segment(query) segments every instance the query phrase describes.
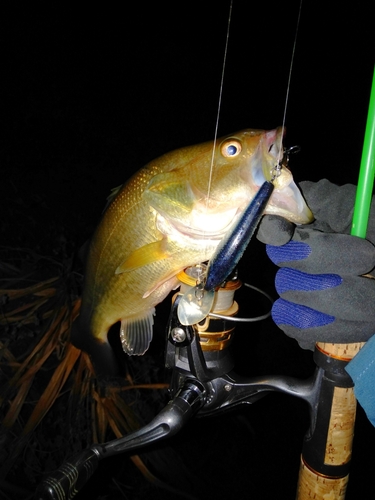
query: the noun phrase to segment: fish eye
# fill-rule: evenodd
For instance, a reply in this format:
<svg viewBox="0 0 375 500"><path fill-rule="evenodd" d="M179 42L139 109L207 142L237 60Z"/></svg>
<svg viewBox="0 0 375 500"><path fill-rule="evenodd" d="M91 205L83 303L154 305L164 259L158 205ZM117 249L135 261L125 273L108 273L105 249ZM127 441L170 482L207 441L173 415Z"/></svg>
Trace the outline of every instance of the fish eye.
<svg viewBox="0 0 375 500"><path fill-rule="evenodd" d="M232 139L232 140L225 141L221 147L221 152L224 157L236 157L241 151L242 147L240 142L236 140Z"/></svg>

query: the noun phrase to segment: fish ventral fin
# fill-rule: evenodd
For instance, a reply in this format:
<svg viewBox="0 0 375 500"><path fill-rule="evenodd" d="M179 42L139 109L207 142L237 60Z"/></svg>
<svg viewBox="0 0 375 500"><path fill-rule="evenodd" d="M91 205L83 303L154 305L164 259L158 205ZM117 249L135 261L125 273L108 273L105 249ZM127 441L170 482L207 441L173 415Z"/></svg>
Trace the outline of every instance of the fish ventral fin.
<svg viewBox="0 0 375 500"><path fill-rule="evenodd" d="M155 313L155 309L153 308L147 311L142 315L130 318L121 319L120 338L123 350L129 355L143 355L149 347L153 334L153 317Z"/></svg>

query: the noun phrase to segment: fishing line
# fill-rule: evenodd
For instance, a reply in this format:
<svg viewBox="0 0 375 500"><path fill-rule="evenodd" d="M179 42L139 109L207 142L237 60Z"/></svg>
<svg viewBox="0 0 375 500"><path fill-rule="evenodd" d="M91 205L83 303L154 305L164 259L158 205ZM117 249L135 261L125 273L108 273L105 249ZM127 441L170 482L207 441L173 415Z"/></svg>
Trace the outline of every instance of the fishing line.
<svg viewBox="0 0 375 500"><path fill-rule="evenodd" d="M225 47L224 52L220 86L217 113L215 127L213 146L211 160L207 190L206 207L206 211L208 211L212 181L215 154L217 139L222 99L223 87L226 64L229 41L230 29L232 13L233 0L231 0L229 9ZM299 29L301 14L303 0L300 0L295 33L289 70L288 77L285 101L280 138L280 142L278 150L278 155L276 164L276 168L281 165L281 162L284 155L284 151L282 145L285 127L287 107L288 107L291 79L294 62L297 41Z"/></svg>
<svg viewBox="0 0 375 500"><path fill-rule="evenodd" d="M286 117L287 107L289 99L289 94L291 82L291 78L294 61L297 40L300 22L301 13L302 5L303 0L300 0L299 9L297 20L294 40L292 50L291 60L289 70L288 80L286 94L284 110L282 124L282 129L280 137L280 142L278 156L276 165L280 165L280 160L281 162L284 152L282 148L282 144L284 133Z"/></svg>
<svg viewBox="0 0 375 500"><path fill-rule="evenodd" d="M284 132L286 112L288 101L290 84L302 3L300 0L299 11L290 64L283 118L281 138L273 176L269 182L265 181L244 213L239 221L242 225L244 230L240 246L236 245L236 234L231 233L220 242L218 248L210 260L206 273L201 266L197 266L196 284L184 293L178 306L178 317L181 324L186 325L198 323L206 317L211 310L215 299L215 288L232 272L242 255L245 247L250 240L274 188L273 180L280 175L284 155L289 155L282 147L282 137ZM212 153L208 179L205 209L207 215L209 208L215 155L222 98L223 87L229 40L233 0L230 3L222 69L218 104ZM252 318L253 321L260 320ZM240 229L236 226L235 230Z"/></svg>
<svg viewBox="0 0 375 500"><path fill-rule="evenodd" d="M208 183L207 192L206 207L206 211L208 210L210 195L215 154L216 144L217 140L218 128L221 106L224 77L226 64L227 55L229 39L230 28L232 11L233 0L231 0L230 5L228 19L226 38L223 61L220 87L217 114L215 128L214 139L212 153L210 169Z"/></svg>
<svg viewBox="0 0 375 500"><path fill-rule="evenodd" d="M217 140L218 128L221 106L223 86L226 63L229 39L229 35L230 29L233 0L231 0L229 10L225 45L220 86L217 112L214 137L211 160L208 179L207 192L205 207L206 215L209 211L209 206L212 180L215 154ZM204 286L205 278L202 272L202 267L198 265L197 269L199 272L196 277L196 284L194 292L195 302L197 302L201 311L203 306L203 302L206 304L207 312L211 309L214 297L214 291L204 291L203 286ZM187 298L184 294L184 298L188 308L191 302L190 293ZM179 316L180 321L184 324L194 324L190 322L192 314L188 313L189 318L188 323L184 323ZM179 310L181 315L185 307L182 307L180 302ZM206 241L206 249L210 243ZM205 232L202 237L205 239ZM184 313L186 317L186 311ZM194 322L199 322L199 320Z"/></svg>

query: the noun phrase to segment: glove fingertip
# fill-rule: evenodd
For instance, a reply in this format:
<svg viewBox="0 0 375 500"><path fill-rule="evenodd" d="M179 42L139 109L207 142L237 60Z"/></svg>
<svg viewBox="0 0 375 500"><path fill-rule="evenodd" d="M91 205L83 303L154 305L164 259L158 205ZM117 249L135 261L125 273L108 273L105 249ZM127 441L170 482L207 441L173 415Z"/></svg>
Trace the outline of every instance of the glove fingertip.
<svg viewBox="0 0 375 500"><path fill-rule="evenodd" d="M279 265L284 262L297 261L306 259L311 253L311 248L308 244L293 240L285 244L280 246L268 245L266 247L266 252L269 258L274 264Z"/></svg>

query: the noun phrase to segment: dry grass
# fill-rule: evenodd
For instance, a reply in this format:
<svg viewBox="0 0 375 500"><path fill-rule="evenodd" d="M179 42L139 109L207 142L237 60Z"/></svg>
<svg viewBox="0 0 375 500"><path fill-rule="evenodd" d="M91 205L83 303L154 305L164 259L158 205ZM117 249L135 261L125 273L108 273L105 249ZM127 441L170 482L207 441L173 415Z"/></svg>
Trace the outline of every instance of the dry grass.
<svg viewBox="0 0 375 500"><path fill-rule="evenodd" d="M43 476L63 463L66 458L95 442L103 442L136 430L141 425L136 403L140 398L139 390L149 389L155 394L166 388L166 383L152 383L133 379L129 369L126 378L120 380L114 385L99 384L89 357L70 343L70 328L79 311L80 305L79 288L81 276L72 270L72 258L62 263L49 257L45 259L30 250L3 249L3 260L1 264L0 297L0 407L2 423L0 433L0 497L7 499L32 497L32 491ZM131 459L148 479L158 482L139 457L135 456ZM19 484L24 484L21 495L19 489ZM53 275L45 279L39 279L49 274Z"/></svg>

